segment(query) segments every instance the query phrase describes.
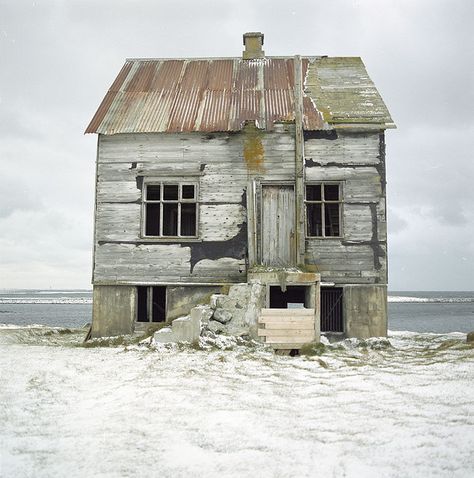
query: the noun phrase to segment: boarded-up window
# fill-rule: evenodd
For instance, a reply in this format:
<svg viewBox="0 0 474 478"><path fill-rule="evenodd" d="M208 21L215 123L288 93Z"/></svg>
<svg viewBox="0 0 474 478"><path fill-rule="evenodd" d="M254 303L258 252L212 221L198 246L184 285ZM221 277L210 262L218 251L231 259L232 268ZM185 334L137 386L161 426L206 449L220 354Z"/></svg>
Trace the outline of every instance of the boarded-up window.
<svg viewBox="0 0 474 478"><path fill-rule="evenodd" d="M309 237L338 237L342 235L341 226L342 201L341 184L337 183L321 182L322 183L307 184L305 190L306 224L306 235Z"/></svg>
<svg viewBox="0 0 474 478"><path fill-rule="evenodd" d="M198 195L197 184L192 182L174 183L160 182L156 183L146 184L144 198L144 235L154 237L197 237L197 224L198 206L197 199Z"/></svg>

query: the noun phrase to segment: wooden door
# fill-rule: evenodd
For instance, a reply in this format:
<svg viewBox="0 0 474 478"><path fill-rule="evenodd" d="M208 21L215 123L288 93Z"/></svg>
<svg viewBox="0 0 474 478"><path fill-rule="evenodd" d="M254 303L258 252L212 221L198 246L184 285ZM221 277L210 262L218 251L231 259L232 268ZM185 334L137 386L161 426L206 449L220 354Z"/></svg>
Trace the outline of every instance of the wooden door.
<svg viewBox="0 0 474 478"><path fill-rule="evenodd" d="M294 187L281 185L262 185L262 265L282 267L295 265L295 206Z"/></svg>

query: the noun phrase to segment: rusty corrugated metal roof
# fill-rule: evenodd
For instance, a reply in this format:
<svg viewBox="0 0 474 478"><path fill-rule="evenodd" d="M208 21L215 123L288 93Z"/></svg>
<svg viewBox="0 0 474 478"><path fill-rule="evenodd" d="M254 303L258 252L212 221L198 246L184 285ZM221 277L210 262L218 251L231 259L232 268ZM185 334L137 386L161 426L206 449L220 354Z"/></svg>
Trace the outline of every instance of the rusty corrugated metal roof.
<svg viewBox="0 0 474 478"><path fill-rule="evenodd" d="M294 121L294 57L267 57L262 59L246 60L239 58L215 59L128 59L105 97L85 133L115 134L122 133L240 131L247 121L254 121L259 129L272 130L275 122ZM374 84L370 79L360 58L354 57L304 57L301 62L304 82L303 103L303 129L308 130L319 130L339 124L371 124L381 128L395 127L388 111Z"/></svg>
<svg viewBox="0 0 474 478"><path fill-rule="evenodd" d="M236 59L127 60L88 127L86 133L112 134L122 133L175 132L200 131L204 132L239 131L247 121L255 121L258 128L272 130L274 122L294 120L294 58L268 58L249 60ZM322 117L309 97L305 97L303 102L304 125L305 129L321 129L323 125ZM303 78L309 61L303 60Z"/></svg>

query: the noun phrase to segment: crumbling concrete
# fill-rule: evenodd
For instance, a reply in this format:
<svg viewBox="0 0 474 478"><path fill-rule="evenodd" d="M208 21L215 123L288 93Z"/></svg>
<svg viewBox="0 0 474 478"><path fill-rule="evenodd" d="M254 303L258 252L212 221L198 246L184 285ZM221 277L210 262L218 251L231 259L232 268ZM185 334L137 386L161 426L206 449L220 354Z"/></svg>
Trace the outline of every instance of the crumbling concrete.
<svg viewBox="0 0 474 478"><path fill-rule="evenodd" d="M153 339L155 343L164 343L187 342L194 343L198 341L201 333L201 322L209 320L210 314L212 311L209 306L198 306L193 308L188 316L177 318L171 323L171 327L166 327L161 329L155 333Z"/></svg>
<svg viewBox="0 0 474 478"><path fill-rule="evenodd" d="M211 306L215 311L209 322L208 329L215 333L224 333L230 335L241 336L245 336L249 335L254 338L257 338L257 323L260 309L265 306L265 299L266 289L260 282L255 282L250 284L246 283L231 285L228 295L217 294L212 296L211 301ZM216 321L221 325L214 325Z"/></svg>

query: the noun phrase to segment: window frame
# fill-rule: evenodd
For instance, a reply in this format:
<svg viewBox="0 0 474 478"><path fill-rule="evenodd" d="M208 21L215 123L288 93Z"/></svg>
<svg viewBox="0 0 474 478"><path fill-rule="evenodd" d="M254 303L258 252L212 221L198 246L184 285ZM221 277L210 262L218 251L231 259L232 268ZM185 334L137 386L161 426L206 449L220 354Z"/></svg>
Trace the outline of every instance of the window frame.
<svg viewBox="0 0 474 478"><path fill-rule="evenodd" d="M141 228L140 226L141 237L146 240L157 241L193 241L198 240L200 236L199 231L200 204L199 195L199 179L193 176L188 178L184 177L151 178L147 178L143 181L141 207ZM177 235L146 235L147 209L147 204L160 204L160 218L159 231L163 233L163 204L178 204L177 221ZM196 204L196 226L194 235L181 235L181 204ZM173 185L178 186L178 199L174 200L168 200L164 199L164 186ZM160 186L160 200L147 200L147 188L150 186ZM182 199L182 185L193 185L195 189L195 194L193 199Z"/></svg>
<svg viewBox="0 0 474 478"><path fill-rule="evenodd" d="M330 180L328 181L311 181L305 182L304 189L305 229L305 237L308 239L340 239L344 237L343 230L343 217L344 195L344 181ZM335 236L325 234L325 211L324 204L339 204L339 235ZM308 226L308 204L321 204L321 217L322 235L309 235ZM325 200L324 195L324 185L339 185L339 197L337 201L333 200ZM306 186L315 186L320 184L321 188L321 200L307 200L306 195Z"/></svg>

